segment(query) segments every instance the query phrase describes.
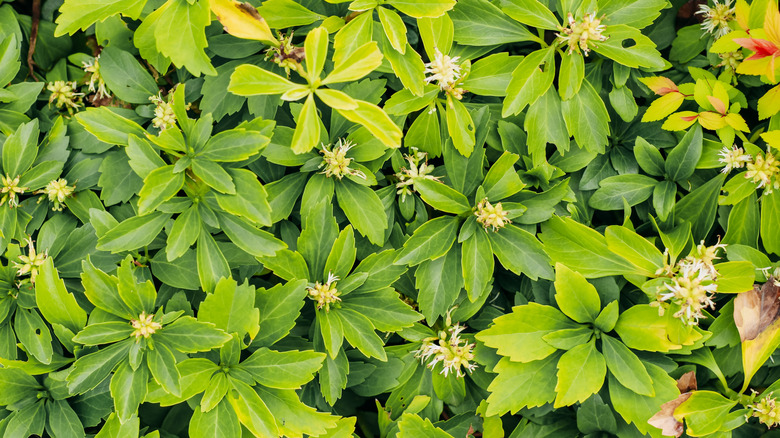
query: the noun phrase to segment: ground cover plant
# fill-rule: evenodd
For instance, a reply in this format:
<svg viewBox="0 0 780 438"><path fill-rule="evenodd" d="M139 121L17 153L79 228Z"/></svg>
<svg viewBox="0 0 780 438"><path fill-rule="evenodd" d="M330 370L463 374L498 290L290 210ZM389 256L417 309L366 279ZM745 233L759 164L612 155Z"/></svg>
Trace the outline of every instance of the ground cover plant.
<svg viewBox="0 0 780 438"><path fill-rule="evenodd" d="M0 0L0 436L12 438L263 437L731 437L780 436L780 401L780 160L780 12L775 0L264 0Z"/></svg>

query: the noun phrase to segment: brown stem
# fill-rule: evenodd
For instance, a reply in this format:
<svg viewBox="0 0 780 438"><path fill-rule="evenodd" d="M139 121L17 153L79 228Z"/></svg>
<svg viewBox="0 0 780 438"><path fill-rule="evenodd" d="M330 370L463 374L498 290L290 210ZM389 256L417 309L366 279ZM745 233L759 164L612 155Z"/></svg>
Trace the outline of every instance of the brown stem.
<svg viewBox="0 0 780 438"><path fill-rule="evenodd" d="M32 7L32 21L29 47L27 57L27 63L29 70L29 74L36 82L39 79L35 76L34 69L35 64L33 57L35 51L37 40L40 18L40 12L41 0L33 0Z"/></svg>

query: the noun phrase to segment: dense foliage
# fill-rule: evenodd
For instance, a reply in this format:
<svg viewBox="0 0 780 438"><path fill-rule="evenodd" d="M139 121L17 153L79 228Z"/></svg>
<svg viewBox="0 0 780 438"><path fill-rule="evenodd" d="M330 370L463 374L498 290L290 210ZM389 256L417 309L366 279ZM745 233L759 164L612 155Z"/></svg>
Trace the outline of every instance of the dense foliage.
<svg viewBox="0 0 780 438"><path fill-rule="evenodd" d="M780 69L780 13L774 0L737 1L625 0L52 0L4 0L0 2L0 431L2 437L402 437L729 437L780 436L780 370L774 352L780 344Z"/></svg>

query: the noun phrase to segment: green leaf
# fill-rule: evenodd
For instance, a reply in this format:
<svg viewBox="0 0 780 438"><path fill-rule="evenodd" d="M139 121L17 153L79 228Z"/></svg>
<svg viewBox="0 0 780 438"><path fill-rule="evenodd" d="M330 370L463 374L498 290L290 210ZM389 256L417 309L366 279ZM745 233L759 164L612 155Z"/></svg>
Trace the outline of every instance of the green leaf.
<svg viewBox="0 0 780 438"><path fill-rule="evenodd" d="M637 174L625 174L608 177L600 181L600 188L594 193L589 202L590 206L599 210L622 210L626 201L630 207L647 200L652 194L657 183L655 179L648 176Z"/></svg>
<svg viewBox="0 0 780 438"><path fill-rule="evenodd" d="M73 295L68 292L64 283L60 278L51 258L47 258L41 267L36 280L35 286L36 302L41 313L51 324L61 324L75 333L82 329L87 323L87 314L79 305Z"/></svg>
<svg viewBox="0 0 780 438"><path fill-rule="evenodd" d="M689 130L679 143L669 154L665 163L665 168L667 176L675 181L680 182L684 181L692 175L702 154L703 138L701 125L697 124Z"/></svg>
<svg viewBox="0 0 780 438"><path fill-rule="evenodd" d="M443 216L429 221L419 227L409 239L404 243L404 247L398 254L394 262L396 264L402 264L410 266L414 266L426 260L435 259L445 254L451 247L455 239L459 222L456 217L447 216Z"/></svg>
<svg viewBox="0 0 780 438"><path fill-rule="evenodd" d="M584 77L584 61L583 56L573 55L563 56L561 61L559 77L558 92L561 100L569 100L577 94L581 88Z"/></svg>
<svg viewBox="0 0 780 438"><path fill-rule="evenodd" d="M462 249L461 268L465 284L464 285L470 299L474 300L481 295L493 277L494 263L492 247L486 231L478 228L470 237L463 242Z"/></svg>
<svg viewBox="0 0 780 438"><path fill-rule="evenodd" d="M476 128L469 112L462 102L448 94L446 105L446 116L448 131L454 146L461 155L468 157L472 153L476 141L475 136Z"/></svg>
<svg viewBox="0 0 780 438"><path fill-rule="evenodd" d="M58 37L67 34L73 34L79 30L85 30L93 24L120 13L131 18L135 19L139 17L147 0L70 0L66 0L60 8L60 15L56 18L57 27L53 36Z"/></svg>
<svg viewBox="0 0 780 438"><path fill-rule="evenodd" d="M184 255L196 241L200 233L201 221L197 206L193 205L178 216L174 222L166 241L166 247L167 261L172 261Z"/></svg>
<svg viewBox="0 0 780 438"><path fill-rule="evenodd" d="M181 391L180 374L176 366L176 361L175 357L169 348L165 345L161 343L156 343L154 349L147 349L146 356L148 368L156 382L162 386L166 391L176 396L181 396Z"/></svg>
<svg viewBox="0 0 780 438"><path fill-rule="evenodd" d="M368 41L355 48L347 55L343 55L344 49L337 50L334 56L335 67L323 80L321 84L325 85L335 83L355 81L365 76L377 68L382 64L382 53L379 49L376 41Z"/></svg>
<svg viewBox="0 0 780 438"><path fill-rule="evenodd" d="M8 177L13 178L20 175L25 172L32 166L38 152L37 143L39 132L37 119L24 124L20 125L16 131L4 140L2 152L2 161L3 169Z"/></svg>
<svg viewBox="0 0 780 438"><path fill-rule="evenodd" d="M475 337L489 347L497 349L498 354L506 356L514 362L531 362L543 359L554 353L556 349L545 342L542 338L545 335L559 330L577 328L578 326L570 320L562 313L553 307L531 302L527 305L517 306L512 309L512 313L500 316L494 320L491 327L479 333Z"/></svg>
<svg viewBox="0 0 780 438"><path fill-rule="evenodd" d="M192 160L191 169L194 175L199 178L206 184L218 192L225 194L236 194L235 186L229 174L217 163L204 159L196 158Z"/></svg>
<svg viewBox="0 0 780 438"><path fill-rule="evenodd" d="M466 197L454 189L440 182L427 179L417 179L414 183L415 190L419 192L424 201L436 210L438 210L459 215L472 209Z"/></svg>
<svg viewBox="0 0 780 438"><path fill-rule="evenodd" d="M720 174L692 191L676 203L674 210L675 217L690 222L692 225L691 233L695 241L703 240L708 233L714 222L717 208L718 195L725 179L725 174Z"/></svg>
<svg viewBox="0 0 780 438"><path fill-rule="evenodd" d="M84 345L91 346L113 343L129 338L134 330L131 324L126 321L107 321L105 322L91 323L73 337L73 341Z"/></svg>
<svg viewBox="0 0 780 438"><path fill-rule="evenodd" d="M99 63L100 74L111 92L118 98L123 101L136 104L148 104L150 96L157 95L159 91L156 83L147 70L143 68L131 53L109 45L100 52Z"/></svg>
<svg viewBox="0 0 780 438"><path fill-rule="evenodd" d="M254 307L255 297L255 289L246 282L239 286L235 280L222 278L217 284L213 293L208 295L200 305L198 317L201 321L213 323L217 327L228 333L237 333L241 339L247 334L253 339L259 331L259 310Z"/></svg>
<svg viewBox="0 0 780 438"><path fill-rule="evenodd" d="M221 132L210 138L203 148L195 155L209 160L220 162L235 162L245 160L261 152L270 141L268 137L256 131L241 129L234 129Z"/></svg>
<svg viewBox="0 0 780 438"><path fill-rule="evenodd" d="M26 351L36 360L44 364L51 363L53 352L51 333L45 323L36 310L32 309L17 308L14 320L14 327L18 338Z"/></svg>
<svg viewBox="0 0 780 438"><path fill-rule="evenodd" d="M649 277L655 276L657 270L664 268L664 256L654 245L635 232L626 227L618 226L608 226L605 232L605 239L609 250L624 258L634 265L639 269L639 274Z"/></svg>
<svg viewBox="0 0 780 438"><path fill-rule="evenodd" d="M514 413L523 408L530 408L542 406L553 401L556 397L555 389L556 385L556 366L561 356L559 353L550 355L543 359L524 363L511 362L508 358L502 358L494 368L494 372L498 373L488 388L490 394L487 399L488 407L486 411L486 416L502 415L508 412Z"/></svg>
<svg viewBox="0 0 780 438"><path fill-rule="evenodd" d="M202 74L216 75L216 71L211 64L210 59L204 51L208 44L206 39L205 28L211 21L211 12L207 2L185 2L170 0L157 10L160 14L157 18L154 33L157 50L164 56L169 58L175 65L184 67L196 77Z"/></svg>
<svg viewBox="0 0 780 438"><path fill-rule="evenodd" d="M575 321L582 323L589 323L594 322L601 309L600 299L595 287L586 281L585 277L578 273L559 263L555 265L555 299L561 311Z"/></svg>
<svg viewBox="0 0 780 438"><path fill-rule="evenodd" d="M135 122L120 115L116 112L111 110L109 106L102 106L98 108L89 108L82 112L77 113L74 117L78 123L84 127L87 131L101 141L113 145L120 145L127 146L130 136L133 135L138 138L145 138L146 132L142 127Z"/></svg>
<svg viewBox="0 0 780 438"><path fill-rule="evenodd" d="M384 350L384 343L375 332L370 320L365 316L358 312L347 308L343 308L334 314L340 319L344 334L344 336L349 344L360 350L366 357L374 357L382 361L387 361L387 356Z"/></svg>
<svg viewBox="0 0 780 438"><path fill-rule="evenodd" d="M201 229L200 235L198 238L197 250L196 254L197 258L198 276L202 289L207 292L212 292L220 279L224 277L231 278L230 267L224 255L217 245L213 237L205 229Z"/></svg>
<svg viewBox="0 0 780 438"><path fill-rule="evenodd" d="M258 180L257 175L247 169L229 169L228 171L236 187L236 191L235 195L220 194L216 195L217 204L228 213L245 218L257 225L268 226L272 225L271 214L271 207L268 201L268 196L264 187Z"/></svg>
<svg viewBox="0 0 780 438"><path fill-rule="evenodd" d="M136 414L139 406L144 400L147 390L147 382L149 378L147 368L142 366L134 371L128 362L122 362L117 368L111 380L110 385L111 395L113 399L116 413L121 421L126 421Z"/></svg>
<svg viewBox="0 0 780 438"><path fill-rule="evenodd" d="M334 186L339 205L350 222L358 231L376 245L383 245L385 238L385 230L387 226L387 217L382 202L374 191L364 186L347 179L344 179Z"/></svg>
<svg viewBox="0 0 780 438"><path fill-rule="evenodd" d="M515 162L519 159L519 156L505 151L493 164L487 173L482 184L487 199L495 201L506 198L519 192L525 185L520 179L513 166Z"/></svg>
<svg viewBox="0 0 780 438"><path fill-rule="evenodd" d="M189 424L189 436L193 438L212 438L234 436L241 436L241 424L239 423L237 415L226 399L223 399L215 408L207 412L202 412L201 408L197 406Z"/></svg>
<svg viewBox="0 0 780 438"><path fill-rule="evenodd" d="M312 351L289 351L279 352L265 348L260 348L240 364L239 368L248 372L260 384L266 387L281 389L298 389L313 379L316 372L320 369L326 354Z"/></svg>
<svg viewBox="0 0 780 438"><path fill-rule="evenodd" d="M605 358L607 367L612 375L625 387L639 394L653 397L655 394L653 387L653 383L645 367L639 358L632 352L621 342L608 335L602 335L602 352Z"/></svg>
<svg viewBox="0 0 780 438"><path fill-rule="evenodd" d="M138 203L139 215L143 215L154 211L164 202L170 199L178 193L182 188L184 184L185 177L183 172L175 173L173 164L155 169L144 180L144 187L140 190Z"/></svg>
<svg viewBox="0 0 780 438"><path fill-rule="evenodd" d="M85 436L84 426L82 421L66 400L51 400L46 402L45 406L46 408L48 429L54 437L66 437L81 438Z"/></svg>
<svg viewBox="0 0 780 438"><path fill-rule="evenodd" d="M411 327L413 323L421 319L421 315L416 312L408 305L401 300L397 292L391 286L377 290L369 291L354 291L344 297L341 308L353 310L367 317L377 330L385 332L394 332L406 327Z"/></svg>
<svg viewBox="0 0 780 438"><path fill-rule="evenodd" d="M674 418L680 420L685 419L688 434L692 436L703 436L715 433L720 429L730 410L736 405L737 401L729 399L718 393L711 391L699 390L701 391L693 391L688 399L678 406L674 411Z"/></svg>
<svg viewBox="0 0 780 438"><path fill-rule="evenodd" d="M560 25L557 19L551 11L543 4L537 0L502 0L500 3L503 11L512 18L528 26L544 29L553 30L558 30Z"/></svg>
<svg viewBox="0 0 780 438"><path fill-rule="evenodd" d="M119 362L126 359L135 340L128 340L111 345L94 353L89 354L81 357L75 361L67 378L69 391L73 394L82 394L94 388L106 379Z"/></svg>
<svg viewBox="0 0 780 438"><path fill-rule="evenodd" d="M579 93L575 94L571 99L563 101L562 105L564 121L569 132L575 139L580 147L592 152L604 153L610 132L609 125L610 118L605 105L598 93L586 78L582 83Z"/></svg>
<svg viewBox="0 0 780 438"><path fill-rule="evenodd" d="M519 23L505 15L500 9L488 0L460 0L449 14L453 22L455 30L454 39L460 44L478 46L489 46L500 44L535 40L535 36Z"/></svg>
<svg viewBox="0 0 780 438"><path fill-rule="evenodd" d="M397 425L399 431L396 438L414 438L418 437L437 438L452 438L452 435L433 425L429 419L424 419L414 414L408 413L404 413L399 420Z"/></svg>
<svg viewBox="0 0 780 438"><path fill-rule="evenodd" d="M354 266L356 257L356 251L354 233L351 225L349 225L340 232L338 237L334 243L326 260L323 272L323 278L327 277L330 272L340 278L346 278Z"/></svg>
<svg viewBox="0 0 780 438"><path fill-rule="evenodd" d="M599 390L603 386L606 375L606 363L603 355L596 348L594 339L587 344L576 346L562 355L557 365L558 371L557 375L558 379L555 389L557 394L553 407L561 407L584 401Z"/></svg>
<svg viewBox="0 0 780 438"><path fill-rule="evenodd" d="M310 273L306 262L300 253L284 249L279 251L272 257L263 257L259 259L268 269L272 271L279 277L289 281L304 279L309 279Z"/></svg>
<svg viewBox="0 0 780 438"><path fill-rule="evenodd" d="M530 233L513 225L508 225L495 232L487 232L493 252L504 267L519 275L524 274L533 280L540 278L551 279L553 275L550 258L545 252L541 243Z"/></svg>
<svg viewBox="0 0 780 438"><path fill-rule="evenodd" d="M511 80L512 73L522 60L523 56L511 56L505 52L501 52L486 56L473 63L469 75L463 83L464 88L475 94L487 96L497 96L502 97L506 95L506 91Z"/></svg>
<svg viewBox="0 0 780 438"><path fill-rule="evenodd" d="M291 146L292 150L297 154L309 152L312 148L318 144L320 137L320 121L315 104L313 95L309 95L304 103L297 121L297 125L292 139Z"/></svg>
<svg viewBox="0 0 780 438"><path fill-rule="evenodd" d="M388 39L393 48L402 54L405 53L407 42L407 38L406 34L407 30L400 16L392 10L378 6L377 10L380 21Z"/></svg>
<svg viewBox="0 0 780 438"><path fill-rule="evenodd" d="M338 428L341 432L333 430L338 423L339 417L318 411L302 403L295 391L274 389L263 386L256 386L255 390L271 412L279 428L280 436L301 436L306 433L310 436L331 437L346 437L344 428Z"/></svg>
<svg viewBox="0 0 780 438"><path fill-rule="evenodd" d="M619 318L615 327L615 330L623 342L626 346L638 350L667 352L681 347L670 340L667 331L667 323L666 318L658 315L658 309L649 305L635 305L622 313Z"/></svg>
<svg viewBox="0 0 780 438"><path fill-rule="evenodd" d="M400 147L403 135L400 129L381 108L371 103L357 99L358 107L353 110L336 109L338 113L351 122L359 124L364 127L388 148L396 148Z"/></svg>
<svg viewBox="0 0 780 438"><path fill-rule="evenodd" d="M661 70L668 64L657 50L654 42L648 37L644 35L637 29L629 26L619 24L617 25L607 25L604 34L609 35L609 39L599 43L597 47L594 47L594 51L623 65L633 68L642 67ZM624 47L624 41L632 41L635 43L629 47Z"/></svg>
<svg viewBox="0 0 780 438"><path fill-rule="evenodd" d="M415 0L389 0L386 2L405 14L415 18L422 18L426 17L433 18L439 17L454 7L457 1L453 0L427 0L423 2Z"/></svg>
<svg viewBox="0 0 780 438"><path fill-rule="evenodd" d="M267 290L258 288L256 295L255 306L259 309L261 318L260 323L263 328L254 340L252 344L263 346L269 346L287 335L294 326L297 318L304 303L304 298L307 294L306 288L307 282L305 278L283 284L278 284Z"/></svg>
<svg viewBox="0 0 780 438"><path fill-rule="evenodd" d="M283 77L253 65L245 64L237 67L231 76L227 91L242 96L269 95L283 94L291 90L298 88L300 84L296 84Z"/></svg>
<svg viewBox="0 0 780 438"><path fill-rule="evenodd" d="M4 389L0 394L0 402L4 405L12 405L27 398L35 398L35 395L41 386L34 378L21 369L15 368L5 368L0 368L0 383L2 383Z"/></svg>
<svg viewBox="0 0 780 438"><path fill-rule="evenodd" d="M327 55L329 42L328 41L328 31L323 27L317 27L307 33L304 46L305 50L305 57L306 71L309 75L308 79L313 82L320 77Z"/></svg>
<svg viewBox="0 0 780 438"><path fill-rule="evenodd" d="M577 411L577 425L579 430L585 434L592 434L601 431L607 432L613 434L617 434L617 424L612 410L609 405L603 402L599 394L595 394L582 403Z"/></svg>
<svg viewBox="0 0 780 438"><path fill-rule="evenodd" d="M131 320L137 317L126 303L121 298L118 292L118 280L115 276L110 276L94 266L90 259L82 261L81 278L85 290L84 292L89 301L98 308L107 312L121 317L126 320Z"/></svg>
<svg viewBox="0 0 780 438"><path fill-rule="evenodd" d="M762 196L760 222L760 234L762 243L767 252L775 254L780 254L780 227L776 227L780 220L780 192L773 191L770 193L764 193Z"/></svg>
<svg viewBox="0 0 780 438"><path fill-rule="evenodd" d="M665 169L665 165L664 160L659 150L654 146L649 143L642 137L637 137L633 149L635 158L639 166L647 173L653 176L663 176Z"/></svg>
<svg viewBox="0 0 780 438"><path fill-rule="evenodd" d="M248 385L242 381L230 378L233 389L228 392L227 399L235 411L240 422L251 432L256 436L261 437L275 437L279 436L278 430L273 416L256 392Z"/></svg>
<svg viewBox="0 0 780 438"><path fill-rule="evenodd" d="M532 104L547 91L552 84L555 74L554 49L551 47L537 50L526 56L512 73L512 78L507 89L507 93L502 110L502 117L519 114L528 105Z"/></svg>
<svg viewBox="0 0 780 438"><path fill-rule="evenodd" d="M97 248L102 251L119 252L124 251L128 251L149 245L160 232L172 215L159 212L154 212L143 216L134 216L121 222L103 235L98 240Z"/></svg>
<svg viewBox="0 0 780 438"><path fill-rule="evenodd" d="M269 257L286 248L286 244L268 232L258 228L247 220L242 218L227 214L218 215L220 227L225 234L237 246L248 253L256 257Z"/></svg>
<svg viewBox="0 0 780 438"><path fill-rule="evenodd" d="M457 299L463 286L463 276L460 271L461 254L457 245L448 251L445 255L434 260L428 260L421 263L415 272L415 287L419 290L417 300L420 311L431 325L440 316L445 315ZM490 263L490 269L494 268Z"/></svg>

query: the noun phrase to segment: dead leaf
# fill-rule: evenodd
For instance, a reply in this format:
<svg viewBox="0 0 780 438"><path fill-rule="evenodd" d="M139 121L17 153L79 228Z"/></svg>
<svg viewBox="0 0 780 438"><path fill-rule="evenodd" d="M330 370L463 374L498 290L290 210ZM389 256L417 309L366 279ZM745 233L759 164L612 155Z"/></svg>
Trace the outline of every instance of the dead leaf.
<svg viewBox="0 0 780 438"><path fill-rule="evenodd" d="M780 311L780 287L774 285L774 281L768 281L762 286L755 285L753 290L738 294L734 303L734 320L742 341L750 340L754 339L777 319Z"/></svg>
<svg viewBox="0 0 780 438"><path fill-rule="evenodd" d="M679 437L683 434L684 428L683 423L675 419L673 414L677 407L687 400L691 396L691 392L687 392L682 394L675 399L665 403L661 407L660 411L651 417L648 421L649 424L657 428L662 430L662 436Z"/></svg>
<svg viewBox="0 0 780 438"><path fill-rule="evenodd" d="M262 41L277 47L280 43L273 35L270 28L267 23L253 6L248 3L240 3L233 0L211 0L209 3L211 9L223 26L226 32L236 37Z"/></svg>
<svg viewBox="0 0 780 438"><path fill-rule="evenodd" d="M697 381L695 371L691 371L682 375L677 381L677 386L681 394L692 391L697 389Z"/></svg>

